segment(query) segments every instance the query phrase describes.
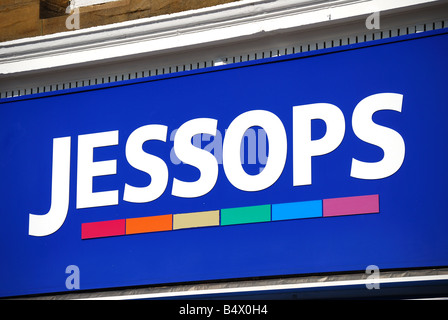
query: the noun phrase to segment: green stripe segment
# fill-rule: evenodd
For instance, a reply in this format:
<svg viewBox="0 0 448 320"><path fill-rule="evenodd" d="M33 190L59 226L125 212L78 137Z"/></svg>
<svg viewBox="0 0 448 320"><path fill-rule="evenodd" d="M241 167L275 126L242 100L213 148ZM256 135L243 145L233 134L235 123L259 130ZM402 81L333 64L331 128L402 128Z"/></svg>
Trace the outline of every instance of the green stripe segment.
<svg viewBox="0 0 448 320"><path fill-rule="evenodd" d="M241 207L237 208L221 209L221 225L227 225L244 224L251 223L266 222L271 221L271 205L261 205L259 206Z"/></svg>

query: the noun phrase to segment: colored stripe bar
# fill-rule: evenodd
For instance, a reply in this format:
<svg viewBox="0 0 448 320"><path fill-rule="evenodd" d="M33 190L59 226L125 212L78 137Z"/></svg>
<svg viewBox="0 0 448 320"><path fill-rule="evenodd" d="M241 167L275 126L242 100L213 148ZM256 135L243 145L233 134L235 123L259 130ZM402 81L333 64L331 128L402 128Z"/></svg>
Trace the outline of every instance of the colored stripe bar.
<svg viewBox="0 0 448 320"><path fill-rule="evenodd" d="M81 239L87 239L164 231L203 227L220 226L298 219L341 216L374 213L379 213L379 194L370 195L287 203L223 209L219 210L198 212L145 217L87 223L81 225Z"/></svg>
<svg viewBox="0 0 448 320"><path fill-rule="evenodd" d="M375 213L379 213L379 195L369 195L365 196L361 196L340 198L330 199L323 199L323 216L326 217L339 216L360 214Z"/></svg>
<svg viewBox="0 0 448 320"><path fill-rule="evenodd" d="M221 225L229 225L242 224L264 222L271 221L271 205L259 205L261 206L242 207L238 208L222 209L221 212Z"/></svg>
<svg viewBox="0 0 448 320"><path fill-rule="evenodd" d="M272 205L272 221L285 220L296 219L311 218L322 217L322 200L317 200L315 201L308 201L291 203L275 204Z"/></svg>
<svg viewBox="0 0 448 320"><path fill-rule="evenodd" d="M121 219L117 220L104 221L88 223L83 223L81 227L81 239L88 239L105 237L118 236L125 235L125 231L126 219Z"/></svg>
<svg viewBox="0 0 448 320"><path fill-rule="evenodd" d="M173 217L173 229L175 230L180 229L201 227L214 226L219 226L220 222L219 210L214 211L210 211L198 212L179 214L175 214Z"/></svg>
<svg viewBox="0 0 448 320"><path fill-rule="evenodd" d="M161 216L156 216L126 219L126 233L127 235L131 234L146 233L172 230L172 215L159 215Z"/></svg>

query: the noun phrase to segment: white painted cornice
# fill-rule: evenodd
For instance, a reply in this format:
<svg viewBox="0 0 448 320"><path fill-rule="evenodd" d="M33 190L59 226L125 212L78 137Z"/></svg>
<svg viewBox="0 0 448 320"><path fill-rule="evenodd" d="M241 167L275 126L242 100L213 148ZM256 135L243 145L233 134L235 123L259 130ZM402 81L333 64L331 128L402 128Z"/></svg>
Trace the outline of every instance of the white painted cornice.
<svg viewBox="0 0 448 320"><path fill-rule="evenodd" d="M132 57L136 55L145 55L158 54L167 52L171 53L188 48L223 44L235 41L250 39L266 33L281 32L322 24L342 22L346 20L368 15L378 11L387 11L435 2L436 0L339 0L312 1L308 0L244 0L241 1L213 7L167 15L141 19L108 25L0 43L0 76L25 73L30 71L63 68L88 63L94 63Z"/></svg>
<svg viewBox="0 0 448 320"><path fill-rule="evenodd" d="M70 3L70 7L73 8L78 8L82 7L95 5L97 4L101 4L109 2L120 1L118 0L71 0Z"/></svg>

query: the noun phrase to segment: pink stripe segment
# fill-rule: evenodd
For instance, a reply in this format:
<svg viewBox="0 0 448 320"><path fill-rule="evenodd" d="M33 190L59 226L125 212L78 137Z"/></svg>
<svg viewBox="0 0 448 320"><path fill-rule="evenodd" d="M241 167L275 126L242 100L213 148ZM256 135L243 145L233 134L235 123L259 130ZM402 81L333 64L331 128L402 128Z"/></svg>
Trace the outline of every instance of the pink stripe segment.
<svg viewBox="0 0 448 320"><path fill-rule="evenodd" d="M119 220L101 221L99 222L83 223L81 227L81 239L88 239L105 237L118 236L125 235L125 231L126 219L121 219Z"/></svg>
<svg viewBox="0 0 448 320"><path fill-rule="evenodd" d="M323 199L323 217L339 216L360 214L375 213L379 213L379 195L367 195L365 196L360 196L340 198L328 199Z"/></svg>

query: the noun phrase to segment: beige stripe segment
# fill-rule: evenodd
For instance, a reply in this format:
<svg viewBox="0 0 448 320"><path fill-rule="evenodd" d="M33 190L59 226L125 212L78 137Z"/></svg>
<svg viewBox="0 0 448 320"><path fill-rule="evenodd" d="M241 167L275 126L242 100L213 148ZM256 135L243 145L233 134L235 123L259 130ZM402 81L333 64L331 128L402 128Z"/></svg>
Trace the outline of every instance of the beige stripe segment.
<svg viewBox="0 0 448 320"><path fill-rule="evenodd" d="M200 227L213 226L219 226L219 209L214 211L208 211L198 212L179 214L173 214L173 230L180 229Z"/></svg>

